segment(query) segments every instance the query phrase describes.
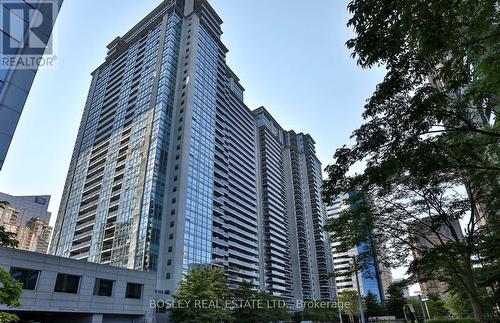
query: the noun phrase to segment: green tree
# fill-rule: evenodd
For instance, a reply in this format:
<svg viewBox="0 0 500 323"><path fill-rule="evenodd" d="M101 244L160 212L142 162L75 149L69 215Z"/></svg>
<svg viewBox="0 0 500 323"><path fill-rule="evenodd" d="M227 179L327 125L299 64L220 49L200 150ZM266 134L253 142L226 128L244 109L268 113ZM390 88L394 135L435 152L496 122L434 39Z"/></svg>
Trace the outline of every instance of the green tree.
<svg viewBox="0 0 500 323"><path fill-rule="evenodd" d="M445 301L442 299L440 295L433 294L429 294L428 296L427 294L428 299L427 304L429 312L432 318L446 317L450 316L450 312L447 310Z"/></svg>
<svg viewBox="0 0 500 323"><path fill-rule="evenodd" d="M10 275L7 271L0 267L0 304L4 304L9 306L16 307L21 306L20 299L22 292L22 285ZM6 232L4 227L0 225L0 247L18 247L18 242L15 237L12 233ZM0 312L0 323L5 323L14 322L20 319L16 315L8 313Z"/></svg>
<svg viewBox="0 0 500 323"><path fill-rule="evenodd" d="M445 304L446 309L455 317L463 317L461 318L471 317L473 314L472 308L470 303L464 296L456 292L454 292L449 294Z"/></svg>
<svg viewBox="0 0 500 323"><path fill-rule="evenodd" d="M257 291L252 283L248 282L242 282L238 289L233 292L233 297L236 304L237 305L232 314L235 322L249 323L270 322L285 321L291 319L291 314L283 301L265 292Z"/></svg>
<svg viewBox="0 0 500 323"><path fill-rule="evenodd" d="M441 300L439 296L431 295L425 303L427 304L427 308L432 319L442 318L450 316L449 311L445 307L445 303ZM416 297L412 297L407 300L407 304L412 304L416 312L419 317L424 318L422 317L428 318L427 311L424 306L425 315L423 315L422 310L422 305L420 300ZM470 307L470 302L469 305Z"/></svg>
<svg viewBox="0 0 500 323"><path fill-rule="evenodd" d="M174 301L190 305L171 309L172 319L176 323L199 322L216 323L232 321L231 313L225 306L226 301L230 299L231 295L222 269L217 268L212 270L204 269L194 269L187 273L181 282L178 290L174 297Z"/></svg>
<svg viewBox="0 0 500 323"><path fill-rule="evenodd" d="M3 312L0 312L0 323L6 323L17 322L19 319L17 315Z"/></svg>
<svg viewBox="0 0 500 323"><path fill-rule="evenodd" d="M249 323L256 322L254 314L256 310L251 306L256 299L257 292L254 286L251 282L244 282L240 284L238 289L233 292L234 297L237 302L238 306L233 310L233 316L236 322Z"/></svg>
<svg viewBox="0 0 500 323"><path fill-rule="evenodd" d="M254 316L258 319L254 322L272 322L287 321L291 319L292 315L289 310L284 301L266 292L258 291L256 297L260 302L263 306L261 308L254 310Z"/></svg>
<svg viewBox="0 0 500 323"><path fill-rule="evenodd" d="M350 322L354 323L354 317L358 317L360 312L359 313L359 308L358 293L354 291L344 291L339 295L338 300L339 306L341 306L341 309L342 313L346 314L349 316Z"/></svg>
<svg viewBox="0 0 500 323"><path fill-rule="evenodd" d="M354 146L339 148L335 154L335 163L327 168L329 177L324 186L327 203L337 196L358 190L363 191L363 196L351 196L351 205L362 199L368 202L364 207L349 209L338 219L331 222L327 228L349 245L354 246L367 239L367 227L375 233L369 238L388 244L385 263L394 267L407 265L414 280L435 279L454 284L453 288L463 290L471 303L476 320L483 320L484 314L479 290L482 283L494 284L498 282L498 276L480 281L473 268L477 261L484 268L498 268L500 256L498 215L500 190L500 124L499 120L500 74L500 55L499 8L497 0L469 0L457 1L439 0L419 1L387 0L351 0L348 7L353 16L348 23L357 35L346 43L362 68L369 68L375 65L385 65L387 74L365 106L364 116L365 122L354 133ZM463 240L452 220L463 220L467 226ZM353 167L361 163L366 165L364 172L352 173ZM415 242L424 239L432 248L423 249ZM451 233L445 236L438 231L443 225ZM411 253L419 255L412 261L407 260ZM429 239L429 235L435 235L437 239ZM421 221L425 217L431 221Z"/></svg>
<svg viewBox="0 0 500 323"><path fill-rule="evenodd" d="M404 314L403 309L406 303L406 299L404 297L403 288L400 284L394 283L389 285L387 291L388 296L385 305L387 314L396 316L396 318L404 318Z"/></svg>
<svg viewBox="0 0 500 323"><path fill-rule="evenodd" d="M428 298L425 302L430 316L433 319L441 318L450 316L450 312L447 309L445 303L438 295L431 294L426 297ZM412 297L407 300L407 304L412 304L416 312L419 317L424 317L422 311L422 304L424 306L425 314L425 318L427 318L427 310L425 310L425 305L420 303L422 302L416 297ZM469 305L470 307L470 302Z"/></svg>
<svg viewBox="0 0 500 323"><path fill-rule="evenodd" d="M0 226L0 246L13 248L17 248L19 244L17 240L16 239L16 234L14 233L8 232L6 231L4 226Z"/></svg>
<svg viewBox="0 0 500 323"><path fill-rule="evenodd" d="M20 298L22 291L22 285L16 280L4 269L0 268L0 304L3 304L14 307L21 306Z"/></svg>
<svg viewBox="0 0 500 323"><path fill-rule="evenodd" d="M312 301L309 305L304 308L302 315L302 319L307 321L320 322L338 322L339 318L338 308L331 306L327 305L322 301Z"/></svg>
<svg viewBox="0 0 500 323"><path fill-rule="evenodd" d="M376 295L370 291L369 292L364 298L364 304L365 304L364 308L367 318L371 317L382 316L385 314L385 310L381 303Z"/></svg>

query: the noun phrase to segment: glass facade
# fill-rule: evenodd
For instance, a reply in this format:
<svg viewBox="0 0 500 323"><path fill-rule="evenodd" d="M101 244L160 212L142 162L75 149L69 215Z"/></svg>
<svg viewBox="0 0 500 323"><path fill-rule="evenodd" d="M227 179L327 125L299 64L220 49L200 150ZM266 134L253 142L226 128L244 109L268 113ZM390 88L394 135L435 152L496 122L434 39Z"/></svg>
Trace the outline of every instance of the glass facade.
<svg viewBox="0 0 500 323"><path fill-rule="evenodd" d="M0 67L0 95L2 92L4 84L6 81L9 74L10 69L8 69L4 67ZM0 53L0 60L3 60L4 58L4 57L2 53ZM6 35L2 33L2 37L6 37Z"/></svg>
<svg viewBox="0 0 500 323"><path fill-rule="evenodd" d="M24 38L23 33L21 29L12 29L11 31L10 25L5 27L3 23L0 24L0 57L1 63L10 58L14 53L10 50L7 54L4 48L15 47L20 48L20 45ZM0 12L4 15L9 15L10 19L14 20L13 23L14 26L24 25L23 19L2 4L1 5L2 7ZM0 98L2 91L3 87L9 75L10 69L6 67L3 67L3 62L0 65ZM11 42L17 44L17 46L11 46ZM20 23L16 23L17 19Z"/></svg>
<svg viewBox="0 0 500 323"><path fill-rule="evenodd" d="M21 54L26 54L32 50L26 45L29 41L26 41L29 21L30 17L27 10L41 9L33 2L29 4L17 1L13 2L5 1L0 2L0 38L0 171L4 162L13 136L33 81L37 71L35 67L29 69L12 67L12 63L19 59ZM62 0L52 0L51 12L46 12L43 10L39 10L45 20L53 22L56 19L52 15L57 13L62 4ZM43 30L44 35L41 40L44 41L49 40L53 25L47 25ZM43 55L43 49L37 49L35 55L30 56L37 58ZM49 2L45 1L45 5Z"/></svg>
<svg viewBox="0 0 500 323"><path fill-rule="evenodd" d="M128 35L111 45L106 62L93 73L94 77L83 118L56 226L55 238L50 251L57 255L135 269L156 271L158 266L161 224L166 178L167 157L169 149L171 123L176 81L181 28L181 18L172 10L167 14L168 6L161 9L162 15L158 14Z"/></svg>
<svg viewBox="0 0 500 323"><path fill-rule="evenodd" d="M376 263L373 258L369 263L368 269L367 267L361 273L361 284L363 289L362 293L366 296L370 292L378 297L379 300L383 300L383 292L381 288L380 276L376 267ZM359 253L362 253L371 248L371 246L368 242L363 244L360 244L357 248Z"/></svg>
<svg viewBox="0 0 500 323"><path fill-rule="evenodd" d="M285 166L289 161L283 159L285 132L263 108L252 112L243 102L244 90L237 77L226 64L226 49L220 39L222 21L206 1L196 0L189 9L189 2L164 2L124 36L116 38L108 47L108 58L94 73L63 195L51 248L53 254L134 269L157 271L157 292L172 295L186 271L200 267L223 267L232 289L245 280L284 299L291 300L294 282L292 268L289 230L296 223L289 221ZM317 290L321 284L319 264L325 255L311 250L317 249L314 240L324 241L317 234L321 224L316 218L320 217L318 182L319 163L311 157L311 162L299 167L303 203L308 203L301 216L310 218L305 240L308 256L302 259L304 271L309 275L307 299L320 298L324 295ZM303 139L299 149L314 152ZM307 192L310 185L314 197Z"/></svg>
<svg viewBox="0 0 500 323"><path fill-rule="evenodd" d="M336 277L336 288L339 295L345 291L349 291L356 290L356 275L349 273L353 267L353 258L366 251L372 248L372 242L370 239L366 242L347 250L340 249L340 241L334 237L331 245L335 270L341 272L345 273ZM384 301L385 297L384 292L392 280L390 269L380 264L374 257L368 260L363 259L363 268L358 274L361 292L365 296L370 292L377 296L380 301ZM337 198L332 205L328 206L328 216L332 218L338 218L342 211L348 208L355 207L363 201L356 202L359 203L351 206L348 202L349 197L360 192L354 192Z"/></svg>
<svg viewBox="0 0 500 323"><path fill-rule="evenodd" d="M214 179L215 132L216 107L216 93L218 46L202 26L199 30L198 50L196 64L195 87L194 91L192 124L189 157L189 166L187 182L186 211L184 243L184 252L183 269L187 270L202 266L210 266L212 261L212 219Z"/></svg>
<svg viewBox="0 0 500 323"><path fill-rule="evenodd" d="M141 214L148 215L141 218L138 241L144 242L136 250L136 269L140 269L143 257L145 269L157 271L160 241L159 237L160 233L166 178L167 157L169 148L170 134L177 70L177 62L179 54L181 19L174 12L168 19L166 29L158 87L155 110L153 121L145 184L144 197Z"/></svg>

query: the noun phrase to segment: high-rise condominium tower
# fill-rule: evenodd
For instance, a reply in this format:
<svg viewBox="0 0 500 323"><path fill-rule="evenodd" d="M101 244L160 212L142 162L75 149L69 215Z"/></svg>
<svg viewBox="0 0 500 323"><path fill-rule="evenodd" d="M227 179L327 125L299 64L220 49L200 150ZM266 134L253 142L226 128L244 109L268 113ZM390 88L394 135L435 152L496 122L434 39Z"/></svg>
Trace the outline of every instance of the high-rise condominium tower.
<svg viewBox="0 0 500 323"><path fill-rule="evenodd" d="M322 200L321 187L323 182L321 164L315 154L315 142L310 135L288 131L284 138L285 148L283 154L284 158L287 208L289 220L292 262L294 282L294 293L296 299L331 299L333 295L334 283L329 277L333 270L332 258L329 250L330 238L322 229L326 221L326 211Z"/></svg>
<svg viewBox="0 0 500 323"><path fill-rule="evenodd" d="M252 112L243 102L243 89L238 78L226 64L226 48L221 41L221 20L206 0L165 1L123 37L116 38L108 47L109 51L105 62L95 70L69 170L51 247L52 254L117 266L158 272L158 291L169 294L176 289L183 274L191 268L220 266L224 268L232 288L242 281L251 281L254 286L289 300L293 298L331 298L330 287L326 278L329 264L321 227L326 214L320 203L321 169L314 153L314 143L309 136L285 132L275 123L267 126L266 119L273 120L264 108ZM301 234L300 253L305 253L297 277L293 277L293 261L299 259L298 232ZM288 203L286 188L295 184L302 194L290 195L292 202ZM299 161L297 177L292 176L291 155ZM298 219L308 218L299 230L294 229Z"/></svg>

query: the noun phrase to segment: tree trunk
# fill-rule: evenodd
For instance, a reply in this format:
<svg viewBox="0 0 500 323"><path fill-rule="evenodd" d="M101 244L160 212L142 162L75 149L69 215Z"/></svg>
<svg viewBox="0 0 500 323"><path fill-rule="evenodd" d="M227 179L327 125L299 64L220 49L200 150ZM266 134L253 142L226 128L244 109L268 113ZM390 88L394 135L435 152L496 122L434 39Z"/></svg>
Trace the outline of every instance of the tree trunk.
<svg viewBox="0 0 500 323"><path fill-rule="evenodd" d="M474 319L479 322L482 322L483 320L484 315L480 299L476 291L472 292L474 293L468 293L469 299L471 303L473 311Z"/></svg>
<svg viewBox="0 0 500 323"><path fill-rule="evenodd" d="M478 294L472 270L472 265L469 258L466 262L464 270L464 278L463 276L465 286L465 290L469 298L473 311L474 318L476 321L483 322L484 315L482 307L481 300Z"/></svg>

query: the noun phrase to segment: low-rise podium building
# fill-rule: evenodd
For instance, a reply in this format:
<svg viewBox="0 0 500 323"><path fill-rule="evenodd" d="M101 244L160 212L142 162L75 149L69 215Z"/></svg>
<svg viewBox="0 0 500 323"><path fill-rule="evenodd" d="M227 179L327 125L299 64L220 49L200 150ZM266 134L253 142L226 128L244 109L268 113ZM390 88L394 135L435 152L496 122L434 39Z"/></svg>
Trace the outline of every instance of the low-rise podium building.
<svg viewBox="0 0 500 323"><path fill-rule="evenodd" d="M22 307L16 308L9 308L5 305L0 305L0 311L8 312L17 314L23 322L32 320L42 323L109 323L113 322L128 323L155 323L155 311L150 306L150 300L154 299L156 277L156 273L126 269L27 251L0 247L0 267L7 271L15 278L23 284L21 300Z"/></svg>

